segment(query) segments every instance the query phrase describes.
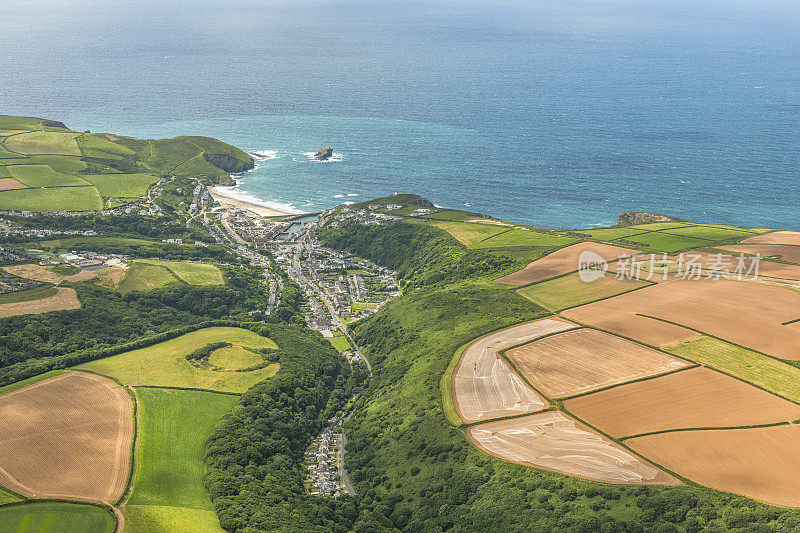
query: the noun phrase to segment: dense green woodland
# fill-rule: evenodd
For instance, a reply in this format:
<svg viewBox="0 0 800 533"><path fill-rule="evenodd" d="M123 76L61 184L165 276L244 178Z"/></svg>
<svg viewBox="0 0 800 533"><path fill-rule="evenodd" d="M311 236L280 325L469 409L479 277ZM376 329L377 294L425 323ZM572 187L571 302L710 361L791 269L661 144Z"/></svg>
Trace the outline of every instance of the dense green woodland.
<svg viewBox="0 0 800 533"><path fill-rule="evenodd" d="M364 380L364 370L357 366L352 374L345 360L318 334L312 334L303 326L265 326L259 333L275 341L281 348L278 352L281 368L277 375L256 385L243 395L238 406L221 421L208 443L206 484L222 525L226 530L236 532L275 530L288 531L348 531L359 515L357 503L348 497L335 500L305 494L303 486L304 470L303 455L310 442L326 425L326 421L340 410Z"/></svg>
<svg viewBox="0 0 800 533"><path fill-rule="evenodd" d="M484 454L469 444L463 431L449 424L443 413L439 381L458 347L495 329L546 315L547 311L490 281L509 261L485 251L468 251L442 231L405 223L379 227L346 225L342 228L320 232L326 243L400 270L413 289L375 315L357 323L352 332L373 363L375 377L348 424L347 468L359 494L358 509L363 520L353 524L356 531L564 531L588 532L643 531L800 531L800 511L781 509L697 486L663 487L612 485L591 482L509 463Z"/></svg>

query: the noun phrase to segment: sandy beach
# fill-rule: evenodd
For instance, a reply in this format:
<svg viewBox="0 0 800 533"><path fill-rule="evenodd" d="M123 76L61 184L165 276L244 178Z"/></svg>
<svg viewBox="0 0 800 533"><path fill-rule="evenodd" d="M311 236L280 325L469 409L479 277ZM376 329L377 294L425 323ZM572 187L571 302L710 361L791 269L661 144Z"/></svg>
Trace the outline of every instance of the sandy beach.
<svg viewBox="0 0 800 533"><path fill-rule="evenodd" d="M232 198L224 195L215 187L210 187L209 192L213 198L219 202L223 207L232 208L237 208L251 211L261 216L268 217L291 215L292 213L281 211L257 204L238 199Z"/></svg>

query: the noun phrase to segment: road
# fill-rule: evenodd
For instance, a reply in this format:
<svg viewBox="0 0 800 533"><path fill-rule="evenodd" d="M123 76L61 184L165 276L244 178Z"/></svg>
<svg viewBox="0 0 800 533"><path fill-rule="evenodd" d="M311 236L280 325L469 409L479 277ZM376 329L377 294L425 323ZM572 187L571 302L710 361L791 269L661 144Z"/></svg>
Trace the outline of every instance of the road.
<svg viewBox="0 0 800 533"><path fill-rule="evenodd" d="M360 350L348 331L346 326L342 321L338 315L332 301L328 297L316 284L306 278L302 271L302 265L300 261L300 254L303 249L303 242L309 237L305 233L299 240L294 249L293 264L297 276L301 286L311 286L314 292L327 308L336 327L346 336L353 347L353 350L357 357L365 363L368 369L370 380L373 376L373 372L369 361Z"/></svg>

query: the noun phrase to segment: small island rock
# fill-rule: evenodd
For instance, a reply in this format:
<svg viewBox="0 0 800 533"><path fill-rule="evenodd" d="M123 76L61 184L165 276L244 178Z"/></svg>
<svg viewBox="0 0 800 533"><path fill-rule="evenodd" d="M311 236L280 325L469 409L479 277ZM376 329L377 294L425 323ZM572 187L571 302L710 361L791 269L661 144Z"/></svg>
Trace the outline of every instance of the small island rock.
<svg viewBox="0 0 800 533"><path fill-rule="evenodd" d="M321 161L325 161L331 158L333 154L333 149L329 146L324 146L313 156L317 159Z"/></svg>

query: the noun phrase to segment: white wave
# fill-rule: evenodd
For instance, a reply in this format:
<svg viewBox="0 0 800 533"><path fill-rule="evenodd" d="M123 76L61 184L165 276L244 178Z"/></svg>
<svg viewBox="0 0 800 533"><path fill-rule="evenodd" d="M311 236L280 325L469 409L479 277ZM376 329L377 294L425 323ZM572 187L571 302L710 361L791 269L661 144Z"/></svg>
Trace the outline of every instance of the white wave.
<svg viewBox="0 0 800 533"><path fill-rule="evenodd" d="M443 208L443 206L436 204L434 204L435 209L436 208L441 208L439 209Z"/></svg>
<svg viewBox="0 0 800 533"><path fill-rule="evenodd" d="M332 162L341 162L343 159L343 154L334 152L330 158L326 160L320 160L315 157L316 152L305 152L304 154L310 161L315 162L323 163Z"/></svg>
<svg viewBox="0 0 800 533"><path fill-rule="evenodd" d="M213 191L222 196L241 201L292 214L301 214L305 212L298 209L292 204L288 202L281 202L264 200L245 191L239 190L239 185L232 186L215 186Z"/></svg>
<svg viewBox="0 0 800 533"><path fill-rule="evenodd" d="M332 197L336 198L344 198L344 195L342 194L337 194Z"/></svg>
<svg viewBox="0 0 800 533"><path fill-rule="evenodd" d="M264 149L266 150L255 151L250 154L252 156L257 160L264 161L278 158L278 152L275 150L268 150Z"/></svg>
<svg viewBox="0 0 800 533"><path fill-rule="evenodd" d="M347 196L350 197L357 197L360 195L356 193L348 193Z"/></svg>
<svg viewBox="0 0 800 533"><path fill-rule="evenodd" d="M352 201L351 201L346 201L342 203L345 205L352 205L356 203Z"/></svg>

